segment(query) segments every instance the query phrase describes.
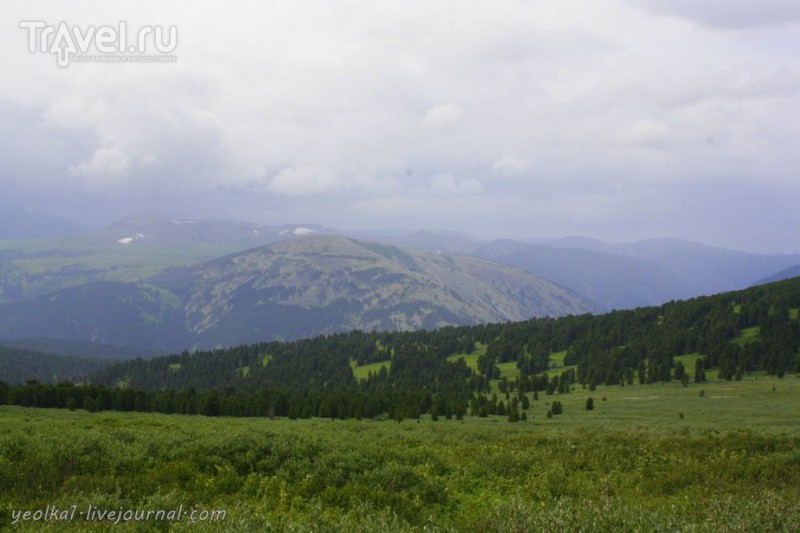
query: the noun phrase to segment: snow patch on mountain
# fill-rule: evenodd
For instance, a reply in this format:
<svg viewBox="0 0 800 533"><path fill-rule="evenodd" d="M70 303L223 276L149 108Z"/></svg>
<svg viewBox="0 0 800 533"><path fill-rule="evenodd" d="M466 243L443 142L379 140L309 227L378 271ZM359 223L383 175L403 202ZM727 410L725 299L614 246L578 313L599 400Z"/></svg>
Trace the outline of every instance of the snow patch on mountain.
<svg viewBox="0 0 800 533"><path fill-rule="evenodd" d="M131 244L133 242L145 238L145 235L141 233L136 233L135 235L118 239L117 240L118 243L125 245Z"/></svg>

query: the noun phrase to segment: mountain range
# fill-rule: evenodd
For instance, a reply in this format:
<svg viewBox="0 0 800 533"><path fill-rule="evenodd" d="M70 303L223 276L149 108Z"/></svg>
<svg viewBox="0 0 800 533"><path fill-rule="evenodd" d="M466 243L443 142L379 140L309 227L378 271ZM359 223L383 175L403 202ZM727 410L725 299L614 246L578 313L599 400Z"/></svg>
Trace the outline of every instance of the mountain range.
<svg viewBox="0 0 800 533"><path fill-rule="evenodd" d="M177 351L189 348L208 348L275 339L289 339L354 329L375 330L433 329L441 326L519 320L539 316L557 316L598 311L599 307L568 290L519 269L476 258L401 249L393 246L335 236L307 236L247 250L190 266L172 268L138 282L96 281L0 305L0 336L10 338L61 338L74 341L85 340L146 350Z"/></svg>
<svg viewBox="0 0 800 533"><path fill-rule="evenodd" d="M18 209L6 203L0 206L0 240L17 240L63 238L76 236L82 234L85 230L75 223L59 217L42 213L33 213Z"/></svg>
<svg viewBox="0 0 800 533"><path fill-rule="evenodd" d="M311 224L268 226L234 220L179 220L148 212L127 217L102 229L57 239L0 242L0 338L14 339L18 348L69 341L84 347L72 355L96 356L113 344L117 353L149 355L159 352L233 345L275 339L290 339L353 329L403 330L498 321L633 308L747 287L760 282L796 275L800 255L746 253L677 240L660 239L624 244L611 244L584 238L485 241L466 235L420 231L344 231Z"/></svg>
<svg viewBox="0 0 800 533"><path fill-rule="evenodd" d="M577 248L649 261L696 287L700 292L692 295L711 294L745 288L780 271L800 264L800 254L760 254L737 251L674 239L651 239L627 244L611 244L584 238L567 238L545 241L556 247L573 249Z"/></svg>

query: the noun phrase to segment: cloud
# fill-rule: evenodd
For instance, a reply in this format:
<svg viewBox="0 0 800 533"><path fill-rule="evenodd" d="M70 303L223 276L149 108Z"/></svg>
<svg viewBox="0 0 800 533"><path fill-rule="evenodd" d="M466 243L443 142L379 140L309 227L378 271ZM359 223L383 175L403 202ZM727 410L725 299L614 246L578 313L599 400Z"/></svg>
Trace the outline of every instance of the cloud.
<svg viewBox="0 0 800 533"><path fill-rule="evenodd" d="M300 165L285 168L272 178L266 186L266 190L271 193L283 196L294 196L325 195L334 196L351 195L358 196L389 193L398 189L399 185L398 180L392 177L378 178L364 173L348 175L339 175L331 169L316 165Z"/></svg>
<svg viewBox="0 0 800 533"><path fill-rule="evenodd" d="M460 122L464 115L464 111L458 106L451 103L447 103L428 109L420 122L420 126L424 129L430 129L435 130L448 128L453 126Z"/></svg>
<svg viewBox="0 0 800 533"><path fill-rule="evenodd" d="M266 189L276 194L290 196L297 196L335 192L341 187L341 180L330 170L314 166L299 166L282 169L269 183Z"/></svg>
<svg viewBox="0 0 800 533"><path fill-rule="evenodd" d="M483 192L483 188L480 182L475 179L470 179L458 181L450 174L447 173L434 176L431 180L429 189L430 193L437 196L458 196L477 195Z"/></svg>
<svg viewBox="0 0 800 533"><path fill-rule="evenodd" d="M679 17L708 26L725 29L741 29L774 26L778 26L800 22L800 4L795 0L764 0L757 2L750 0L727 0L723 1L707 0L703 1L693 0L627 0L628 4L659 15L669 15Z"/></svg>
<svg viewBox="0 0 800 533"><path fill-rule="evenodd" d="M621 143L635 147L662 149L669 147L672 136L670 128L662 122L646 120L640 120L635 123L625 130L619 137Z"/></svg>
<svg viewBox="0 0 800 533"><path fill-rule="evenodd" d="M15 73L0 83L0 187L35 202L37 211L47 211L48 202L62 215L120 217L127 211L160 207L190 218L196 208L209 216L237 216L246 211L263 222L294 220L353 227L415 224L491 231L504 236L521 227L552 234L594 232L605 225L623 232L625 224L645 237L655 227L646 214L665 209L661 199L686 197L696 190L733 189L742 198L769 185L776 198L795 187L800 155L797 115L800 110L800 33L797 1L690 2L686 0L576 0L567 4L503 0L498 4L444 0L437 2L312 2L271 3L221 8L206 0L191 3L122 0L130 28L153 23L179 28L176 64L96 64L75 62L60 70L51 55L28 53L25 33L13 23L0 33L0 71ZM42 0L35 5L6 3L0 7L3 20L44 20L85 26L119 19L120 4L98 6ZM713 217L668 210L658 221L662 228L717 227L717 236L740 215L732 210ZM788 235L787 229L775 228L773 235ZM719 29L758 29L746 33ZM475 211L487 214L474 223Z"/></svg>
<svg viewBox="0 0 800 533"><path fill-rule="evenodd" d="M91 178L122 177L127 175L130 167L130 158L120 150L116 148L102 148L95 151L91 158L69 169L71 175Z"/></svg>
<svg viewBox="0 0 800 533"><path fill-rule="evenodd" d="M519 174L525 171L530 167L530 163L528 160L510 153L506 153L493 163L491 169L494 171L511 175Z"/></svg>

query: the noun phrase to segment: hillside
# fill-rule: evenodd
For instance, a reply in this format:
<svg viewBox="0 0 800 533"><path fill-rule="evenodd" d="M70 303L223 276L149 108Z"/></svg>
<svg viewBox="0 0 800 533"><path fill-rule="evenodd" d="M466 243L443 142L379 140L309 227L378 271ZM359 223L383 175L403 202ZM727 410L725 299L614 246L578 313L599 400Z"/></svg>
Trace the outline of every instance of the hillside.
<svg viewBox="0 0 800 533"><path fill-rule="evenodd" d="M43 213L34 213L19 209L9 205L1 205L0 210L0 240L19 240L60 238L76 236L83 232L82 228L69 220Z"/></svg>
<svg viewBox="0 0 800 533"><path fill-rule="evenodd" d="M526 243L510 240L497 240L474 249L470 254L517 267L569 288L588 299L602 305L604 309L628 309L651 305L657 305L670 300L687 298L702 292L699 288L671 273L651 261L634 257L577 248L562 248L550 245Z"/></svg>
<svg viewBox="0 0 800 533"><path fill-rule="evenodd" d="M132 247L148 244L188 245L193 244L222 244L231 245L237 242L240 247L253 246L272 243L302 235L327 234L331 231L319 225L293 225L269 226L233 219L214 220L216 219L180 220L156 213L136 213L116 221L104 229L87 234L84 238L96 243Z"/></svg>
<svg viewBox="0 0 800 533"><path fill-rule="evenodd" d="M23 383L30 380L35 380L41 383L57 383L68 380L79 382L86 379L88 375L107 366L111 361L78 357L64 356L17 348L0 345L0 381L12 384Z"/></svg>
<svg viewBox="0 0 800 533"><path fill-rule="evenodd" d="M177 268L135 283L99 281L0 306L0 338L49 338L97 342L143 350L178 351L192 347L209 348L275 339L290 339L353 329L405 330L580 313L595 310L594 306L569 291L517 269L479 259L402 250L398 248L339 237L302 237L230 255L194 266Z"/></svg>
<svg viewBox="0 0 800 533"><path fill-rule="evenodd" d="M259 400L261 407L289 415L292 404L299 412L318 413L328 393L344 412L372 416L389 411L410 416L429 411L436 396L451 413L466 412L467 405L489 409L488 393L493 390L568 394L575 383L593 388L597 385L649 384L674 380L702 382L712 369L720 379L737 380L754 371L779 376L800 372L800 278L749 289L640 309L603 314L534 319L521 322L443 328L437 331L368 333L354 332L287 343L273 342L214 351L119 363L95 375L92 382L109 386L125 384L136 389L153 390L194 388L207 391L231 386L240 391L270 393ZM384 369L357 382L350 365L384 362ZM465 362L474 356L474 367ZM554 364L562 369L550 372Z"/></svg>
<svg viewBox="0 0 800 533"><path fill-rule="evenodd" d="M547 239L525 242L503 239L484 241L467 235L405 230L338 230L312 224L289 224L272 226L237 220L179 219L155 213L139 213L122 218L104 228L69 238L36 241L20 240L0 242L0 303L21 301L99 281L146 283L148 279L171 268L193 266L227 255L304 236L344 236L429 252L467 255L502 263L521 269L566 288L606 309L631 308L748 287L777 272L800 263L800 255L752 254L670 239L658 239L625 244L611 244L584 238Z"/></svg>
<svg viewBox="0 0 800 533"><path fill-rule="evenodd" d="M105 228L67 238L35 241L19 240L0 242L0 303L26 300L61 290L101 281L128 282L141 282L169 268L193 265L239 251L304 235L328 233L327 229L313 225L295 225L267 226L235 220L179 220L153 213L141 213L129 216L114 222Z"/></svg>
<svg viewBox="0 0 800 533"><path fill-rule="evenodd" d="M584 249L647 260L659 266L671 274L700 289L693 295L706 295L748 287L778 271L800 263L800 254L762 254L736 251L677 239L660 238L621 244L611 244L585 238L565 238L542 241L557 247Z"/></svg>
<svg viewBox="0 0 800 533"><path fill-rule="evenodd" d="M520 268L569 289L607 309L632 309L637 307L660 304L668 301L746 288L780 270L800 263L800 255L748 253L674 239L654 239L622 244L613 244L587 238L533 239L526 241L499 239L488 242L465 236L446 235L427 231L383 237L381 241L417 249L458 253L492 260Z"/></svg>
<svg viewBox="0 0 800 533"><path fill-rule="evenodd" d="M758 281L753 285L762 285L775 282L793 278L800 276L800 265L794 265L794 266L787 268L765 278Z"/></svg>
<svg viewBox="0 0 800 533"><path fill-rule="evenodd" d="M122 352L149 355L154 351L165 352L183 349L186 344L182 306L181 301L169 292L151 285L116 282L95 282L27 300L0 305L0 338L17 339L45 338L69 341L85 341L128 348Z"/></svg>
<svg viewBox="0 0 800 533"><path fill-rule="evenodd" d="M372 330L399 330L428 329L450 325L516 320L539 316L558 316L595 310L594 306L570 292L522 271L492 262L459 256L425 253L341 237L304 237L240 253L194 267L174 271L152 279L153 283L168 288L183 299L189 333L199 346L229 345L278 338L293 338L353 329Z"/></svg>

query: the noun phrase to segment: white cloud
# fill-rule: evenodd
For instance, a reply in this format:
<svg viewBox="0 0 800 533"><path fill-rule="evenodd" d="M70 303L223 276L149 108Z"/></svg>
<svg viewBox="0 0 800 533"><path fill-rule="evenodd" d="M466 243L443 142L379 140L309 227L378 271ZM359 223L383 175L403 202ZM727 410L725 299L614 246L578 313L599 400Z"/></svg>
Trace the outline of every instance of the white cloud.
<svg viewBox="0 0 800 533"><path fill-rule="evenodd" d="M530 166L530 162L526 159L518 156L512 153L506 153L498 159L492 164L492 170L500 173L513 175L525 172Z"/></svg>
<svg viewBox="0 0 800 533"><path fill-rule="evenodd" d="M71 175L92 178L110 178L122 177L128 174L130 166L130 158L120 150L116 148L102 148L95 151L91 158L69 169Z"/></svg>
<svg viewBox="0 0 800 533"><path fill-rule="evenodd" d="M662 122L646 120L640 120L635 123L625 130L619 137L620 142L624 144L636 147L655 148L668 148L672 139L672 134L670 128Z"/></svg>
<svg viewBox="0 0 800 533"><path fill-rule="evenodd" d="M282 169L269 183L266 189L276 194L290 196L297 196L318 194L334 192L341 187L341 180L330 170L314 166L299 166Z"/></svg>
<svg viewBox="0 0 800 533"><path fill-rule="evenodd" d="M574 212L592 230L592 221L617 217L641 228L625 205L657 208L661 196L686 196L699 187L735 187L742 198L768 184L780 192L795 186L800 150L797 119L800 108L800 27L795 0L704 2L653 0L571 0L561 3L502 0L498 3L409 0L405 2L273 2L221 8L209 1L183 2L129 1L103 6L42 0L34 3L0 5L3 20L39 19L81 25L115 21L123 9L130 28L152 23L178 26L177 64L74 64L59 70L52 55L28 53L24 32L13 24L0 31L0 71L14 73L0 83L0 186L15 186L63 207L70 194L104 190L102 205L137 210L168 198L186 198L185 211L192 211L196 196L221 213L237 213L242 202L269 206L275 223L302 219L334 226L346 218L349 226L399 224L402 218L468 225L469 217L452 218L449 207L465 209L506 199L492 214L498 235L560 201L571 203L547 212L547 230L576 232ZM378 206L361 225L347 209L353 204ZM738 216L733 210L718 215L720 229ZM616 202L614 183L625 183L625 202ZM396 199L403 207L393 219L388 208ZM718 28L759 28L746 33ZM659 194L648 194L646 186L659 187Z"/></svg>
<svg viewBox="0 0 800 533"><path fill-rule="evenodd" d="M464 111L458 106L452 103L441 104L427 110L420 122L420 127L433 130L449 128L460 122L464 115Z"/></svg>
<svg viewBox="0 0 800 533"><path fill-rule="evenodd" d="M458 196L477 195L483 192L483 188L480 182L475 179L470 179L458 181L450 173L445 173L434 176L431 180L429 190L431 194L439 196Z"/></svg>
<svg viewBox="0 0 800 533"><path fill-rule="evenodd" d="M316 165L299 165L285 168L272 178L266 186L266 190L272 193L283 196L304 196L325 194L330 196L353 195L357 196L390 193L400 186L395 178L389 177L381 179L365 174L358 174L342 176L337 174L331 169Z"/></svg>
<svg viewBox="0 0 800 533"><path fill-rule="evenodd" d="M709 26L723 28L749 28L790 24L800 21L800 4L795 0L761 0L757 2L750 0L728 0L722 1L708 0L704 1L692 0L626 0L629 4L657 14L677 16Z"/></svg>

